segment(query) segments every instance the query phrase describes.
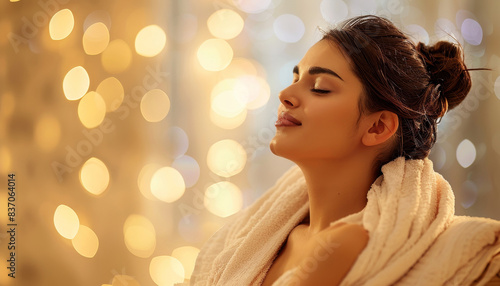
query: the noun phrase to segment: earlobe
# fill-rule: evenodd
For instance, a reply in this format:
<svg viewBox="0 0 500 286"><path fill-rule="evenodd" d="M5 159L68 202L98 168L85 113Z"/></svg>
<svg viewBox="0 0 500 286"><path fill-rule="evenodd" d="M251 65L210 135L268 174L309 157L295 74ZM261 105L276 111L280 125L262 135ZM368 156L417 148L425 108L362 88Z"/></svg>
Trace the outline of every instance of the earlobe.
<svg viewBox="0 0 500 286"><path fill-rule="evenodd" d="M365 146L373 146L378 145L387 141L397 131L399 124L398 116L394 113L389 111L383 110L370 115L370 125L363 135L362 141Z"/></svg>

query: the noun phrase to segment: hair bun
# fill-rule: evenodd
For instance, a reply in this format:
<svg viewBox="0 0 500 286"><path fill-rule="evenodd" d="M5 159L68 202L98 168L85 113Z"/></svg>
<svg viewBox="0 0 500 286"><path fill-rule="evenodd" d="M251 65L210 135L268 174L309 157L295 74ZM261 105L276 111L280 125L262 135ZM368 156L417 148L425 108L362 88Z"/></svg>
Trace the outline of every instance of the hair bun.
<svg viewBox="0 0 500 286"><path fill-rule="evenodd" d="M447 110L452 109L461 103L465 99L471 88L471 79L467 68L464 62L464 56L461 47L449 42L441 41L431 46L427 46L420 42L416 47L422 58L429 75L429 88L435 90L432 97L437 100L432 100L428 103L435 106L428 106L427 110L435 110L434 115L440 118Z"/></svg>

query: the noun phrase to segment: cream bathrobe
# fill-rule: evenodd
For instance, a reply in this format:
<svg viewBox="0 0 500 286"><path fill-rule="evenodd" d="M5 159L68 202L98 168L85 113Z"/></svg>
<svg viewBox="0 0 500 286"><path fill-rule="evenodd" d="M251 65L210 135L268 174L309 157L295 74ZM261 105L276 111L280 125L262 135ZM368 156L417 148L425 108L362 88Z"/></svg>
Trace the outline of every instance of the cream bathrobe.
<svg viewBox="0 0 500 286"><path fill-rule="evenodd" d="M491 219L454 216L454 197L450 185L442 176L434 171L431 160L406 160L398 158L382 167L382 175L372 185L367 195L367 205L362 211L339 220L331 224L343 222L360 224L369 232L370 240L340 285L485 285L500 269L500 222ZM191 281L191 285L260 285L284 241L292 229L303 220L308 213L308 196L304 177L299 168L295 166L282 176L275 185L252 205L237 215L220 230L212 236L200 252ZM281 276L273 285L293 285L300 280L301 274L298 269L292 269Z"/></svg>

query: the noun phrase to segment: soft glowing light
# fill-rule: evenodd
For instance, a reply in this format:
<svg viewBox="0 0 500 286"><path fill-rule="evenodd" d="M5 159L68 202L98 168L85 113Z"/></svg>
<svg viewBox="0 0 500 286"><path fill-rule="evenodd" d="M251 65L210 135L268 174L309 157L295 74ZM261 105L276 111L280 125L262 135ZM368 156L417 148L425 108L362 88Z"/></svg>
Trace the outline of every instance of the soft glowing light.
<svg viewBox="0 0 500 286"><path fill-rule="evenodd" d="M95 92L88 92L80 101L78 107L78 115L81 122L84 126L90 129L96 127L101 124L106 114L106 106L105 102L99 94Z"/></svg>
<svg viewBox="0 0 500 286"><path fill-rule="evenodd" d="M164 48L166 44L166 35L162 28L156 25L150 25L140 30L137 35L135 41L135 46L136 52L140 55L147 57L152 57L158 55Z"/></svg>
<svg viewBox="0 0 500 286"><path fill-rule="evenodd" d="M461 36L460 35L460 34L453 23L449 20L445 18L439 18L436 22L434 27L435 31L435 34L439 40L441 40L453 42L457 42L457 37Z"/></svg>
<svg viewBox="0 0 500 286"><path fill-rule="evenodd" d="M112 283L113 284L109 286L141 286L141 284L136 280L132 277L128 275L115 275L113 278Z"/></svg>
<svg viewBox="0 0 500 286"><path fill-rule="evenodd" d="M217 142L212 145L209 149L207 156L207 163L210 170L219 176L228 177L235 175L242 171L246 163L247 156L245 151L241 145L237 142L233 140L229 139L225 139Z"/></svg>
<svg viewBox="0 0 500 286"><path fill-rule="evenodd" d="M204 200L204 204L207 209L212 213L218 216L223 217L227 217L231 215L236 213L241 210L243 203L242 195L240 190L237 186L232 183L225 181L216 183L208 187L205 193Z"/></svg>
<svg viewBox="0 0 500 286"><path fill-rule="evenodd" d="M54 40L61 40L67 37L72 31L74 27L74 20L73 13L68 9L63 9L54 14L51 19L49 25L49 31L50 37Z"/></svg>
<svg viewBox="0 0 500 286"><path fill-rule="evenodd" d="M462 35L467 42L472 45L476 45L476 46L481 44L483 36L483 31L481 25L476 21L472 19L468 18L463 21L461 28Z"/></svg>
<svg viewBox="0 0 500 286"><path fill-rule="evenodd" d="M196 259L200 251L199 249L191 246L182 246L184 247L179 247L173 250L172 255L172 257L176 258L177 260L181 262L185 271L185 279L190 279L191 276L194 269Z"/></svg>
<svg viewBox="0 0 500 286"><path fill-rule="evenodd" d="M175 201L179 199L184 193L185 189L185 185L184 180L182 176L176 169L169 167L163 167L155 172L151 180L151 191L154 196L162 201L170 203Z"/></svg>
<svg viewBox="0 0 500 286"><path fill-rule="evenodd" d="M128 250L133 254L139 257L146 258L150 257L154 250L156 246L156 232L153 224L145 217L137 214L133 214L128 216L125 222L123 227L124 237L125 244Z"/></svg>
<svg viewBox="0 0 500 286"><path fill-rule="evenodd" d="M464 139L458 146L456 151L456 155L458 162L462 167L466 168L473 164L476 158L476 149L473 143L467 139Z"/></svg>
<svg viewBox="0 0 500 286"><path fill-rule="evenodd" d="M109 177L109 172L105 164L100 160L94 157L92 157L85 162L80 171L80 181L83 187L90 193L95 195L99 195L105 191L108 186L110 178Z"/></svg>
<svg viewBox="0 0 500 286"><path fill-rule="evenodd" d="M218 71L222 70L227 67L230 63L233 57L233 51L231 47L225 40L219 39L210 39L202 43L198 49L197 53L197 57L200 64L203 68L209 71Z"/></svg>
<svg viewBox="0 0 500 286"><path fill-rule="evenodd" d="M168 132L169 141L170 143L171 157L176 158L180 157L186 153L189 147L189 140L188 136L184 130L182 128L174 126L175 127L170 128Z"/></svg>
<svg viewBox="0 0 500 286"><path fill-rule="evenodd" d="M377 10L377 1L375 0L350 0L349 3L349 9L351 13L349 13L353 16L365 15L370 14L376 14Z"/></svg>
<svg viewBox="0 0 500 286"><path fill-rule="evenodd" d="M270 97L270 88L266 81L259 77L251 75L242 76L237 79L234 89L236 94L240 100L245 103L247 109L256 109L261 107L265 105L268 101Z"/></svg>
<svg viewBox="0 0 500 286"><path fill-rule="evenodd" d="M207 23L208 28L211 34L215 37L223 39L230 39L234 38L240 34L243 29L244 22L240 15L234 11L229 9L222 9L215 12L208 18Z"/></svg>
<svg viewBox="0 0 500 286"><path fill-rule="evenodd" d="M237 96L235 90L227 90L229 91L224 91L218 94L213 98L211 106L212 110L216 113L224 117L232 118L237 116L242 113L245 109L245 104Z"/></svg>
<svg viewBox="0 0 500 286"><path fill-rule="evenodd" d="M101 55L101 62L105 70L110 73L115 74L120 73L128 69L131 63L132 59L132 54L130 49L128 45L121 39L117 39L110 42L108 46Z"/></svg>
<svg viewBox="0 0 500 286"><path fill-rule="evenodd" d="M144 118L149 122L158 122L164 119L167 115L170 109L170 101L166 93L159 89L154 89L149 91L142 97L140 106L141 112Z"/></svg>
<svg viewBox="0 0 500 286"><path fill-rule="evenodd" d="M161 285L174 285L177 283L184 283L185 272L182 263L175 258L170 256L157 256L152 259L150 263L149 270L150 275L152 279L156 284Z"/></svg>
<svg viewBox="0 0 500 286"><path fill-rule="evenodd" d="M144 197L150 200L157 200L153 195L151 192L151 180L154 174L157 170L161 168L161 166L157 164L146 164L141 170L138 177L138 186L141 193Z"/></svg>
<svg viewBox="0 0 500 286"><path fill-rule="evenodd" d="M41 116L39 120L36 122L35 131L34 137L37 144L42 150L48 152L53 150L58 144L60 140L61 131L60 124L56 117L48 113Z"/></svg>
<svg viewBox="0 0 500 286"><path fill-rule="evenodd" d="M425 29L422 26L414 24L410 24L412 25L407 25L405 28L407 32L408 35L412 38L413 38L415 43L422 42L427 45L428 43L429 45L429 35Z"/></svg>
<svg viewBox="0 0 500 286"><path fill-rule="evenodd" d="M320 9L322 16L327 22L332 23L337 23L344 20L348 15L348 8L344 1L340 0L323 0L320 5Z"/></svg>
<svg viewBox="0 0 500 286"><path fill-rule="evenodd" d="M81 255L85 257L90 258L94 257L98 249L99 245L99 241L97 236L91 228L80 224L78 232L72 240L72 244L75 250Z"/></svg>
<svg viewBox="0 0 500 286"><path fill-rule="evenodd" d="M111 28L111 18L108 12L104 10L96 10L89 14L85 19L83 26L84 30L86 30L92 25L96 23L100 22L106 25L108 32Z"/></svg>
<svg viewBox="0 0 500 286"><path fill-rule="evenodd" d="M210 119L212 123L221 128L226 129L234 129L240 126L245 121L247 114L247 110L243 109L241 113L240 113L234 117L226 117L221 115L217 113L212 109L210 111Z"/></svg>
<svg viewBox="0 0 500 286"><path fill-rule="evenodd" d="M87 28L83 36L83 47L86 54L91 55L96 55L102 53L107 47L109 43L110 35L109 37L109 32L107 26L103 23L100 22L93 24L88 28Z"/></svg>
<svg viewBox="0 0 500 286"><path fill-rule="evenodd" d="M79 219L76 213L73 209L68 206L61 204L56 209L54 215L54 224L56 229L60 235L68 239L73 239L78 232L80 224Z"/></svg>
<svg viewBox="0 0 500 286"><path fill-rule="evenodd" d="M467 180L462 184L462 188L460 190L460 195L461 205L466 209L467 209L473 205L476 201L478 193L478 189L476 184L472 181Z"/></svg>
<svg viewBox="0 0 500 286"><path fill-rule="evenodd" d="M494 92L497 98L500 99L500 76L495 80L494 87Z"/></svg>
<svg viewBox="0 0 500 286"><path fill-rule="evenodd" d="M233 3L241 10L247 13L253 14L257 14L262 12L269 8L270 5L272 1L270 0L233 0Z"/></svg>
<svg viewBox="0 0 500 286"><path fill-rule="evenodd" d="M273 26L274 32L278 39L284 42L289 43L294 43L299 41L303 36L305 32L305 28L304 24L300 18L294 15L288 14L284 14L275 19Z"/></svg>
<svg viewBox="0 0 500 286"><path fill-rule="evenodd" d="M97 93L102 96L103 100L105 101L106 107L107 112L115 111L122 104L124 97L124 89L122 85L118 79L114 77L109 77L102 81L98 86L96 90Z"/></svg>
<svg viewBox="0 0 500 286"><path fill-rule="evenodd" d="M246 75L265 76L265 71L263 67L258 63L252 60L244 58L234 58L231 62L229 66L221 72L221 78L235 78Z"/></svg>
<svg viewBox="0 0 500 286"><path fill-rule="evenodd" d="M432 149L431 153L432 157L432 161L434 165L435 170L439 170L443 168L446 162L446 150L439 146L434 146Z"/></svg>
<svg viewBox="0 0 500 286"><path fill-rule="evenodd" d="M65 96L68 100L77 100L81 98L86 94L88 90L90 85L90 81L89 76L86 70L82 66L78 66L71 69L65 76L63 82L63 89Z"/></svg>
<svg viewBox="0 0 500 286"><path fill-rule="evenodd" d="M200 168L197 161L193 158L189 156L185 155L178 158L172 163L172 167L180 172L184 180L186 187L191 187L195 185L198 180L200 176Z"/></svg>

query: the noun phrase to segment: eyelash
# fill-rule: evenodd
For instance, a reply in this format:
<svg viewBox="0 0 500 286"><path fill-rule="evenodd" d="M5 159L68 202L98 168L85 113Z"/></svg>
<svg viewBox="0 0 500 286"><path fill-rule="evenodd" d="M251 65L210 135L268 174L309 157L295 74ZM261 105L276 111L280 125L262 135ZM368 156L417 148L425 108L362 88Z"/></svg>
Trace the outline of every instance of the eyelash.
<svg viewBox="0 0 500 286"><path fill-rule="evenodd" d="M315 89L314 88L310 90L313 91L311 92L322 94L326 94L330 92L329 90Z"/></svg>

